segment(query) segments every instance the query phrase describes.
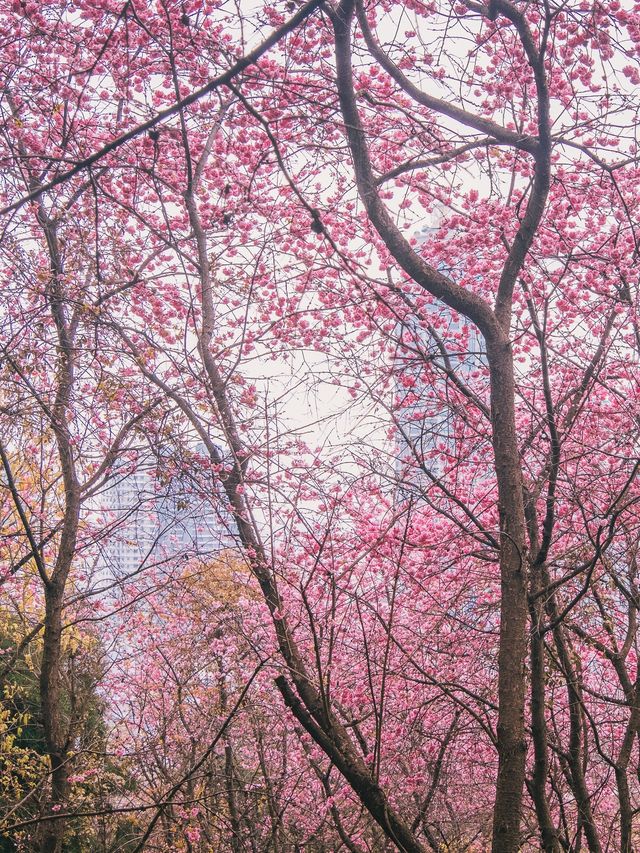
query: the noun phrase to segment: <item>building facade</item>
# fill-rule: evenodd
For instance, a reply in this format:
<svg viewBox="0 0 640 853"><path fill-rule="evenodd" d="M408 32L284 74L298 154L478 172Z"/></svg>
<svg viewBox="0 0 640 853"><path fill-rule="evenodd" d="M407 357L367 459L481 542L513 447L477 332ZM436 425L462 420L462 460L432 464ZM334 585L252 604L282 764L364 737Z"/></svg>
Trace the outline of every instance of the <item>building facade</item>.
<svg viewBox="0 0 640 853"><path fill-rule="evenodd" d="M186 472L180 473L179 466L162 466L162 459L153 459L131 471L115 472L112 484L105 492L103 504L108 518L109 529L103 550L103 559L110 572L117 576L128 575L146 566L196 558L205 560L227 549L234 547L233 520L221 490L210 489L205 493L198 482ZM206 458L204 447L195 446L194 457Z"/></svg>

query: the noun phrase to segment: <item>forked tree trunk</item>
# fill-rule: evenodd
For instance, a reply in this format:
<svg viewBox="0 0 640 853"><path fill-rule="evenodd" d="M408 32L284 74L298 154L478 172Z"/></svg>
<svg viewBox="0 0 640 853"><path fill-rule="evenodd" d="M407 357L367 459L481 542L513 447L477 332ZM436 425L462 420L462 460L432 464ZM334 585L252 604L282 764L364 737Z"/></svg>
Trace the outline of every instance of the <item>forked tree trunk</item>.
<svg viewBox="0 0 640 853"><path fill-rule="evenodd" d="M516 853L519 847L526 758L525 707L528 604L527 594L526 528L521 465L516 431L514 370L510 338L511 308L515 283L542 217L550 183L550 149L548 96L542 52L537 49L525 19L512 4L498 1L499 11L513 22L535 77L539 111L539 138L530 145L535 162L535 174L526 212L508 250L493 307L482 296L460 286L424 261L403 237L381 200L368 151L366 133L361 121L354 89L351 56L351 25L357 0L342 0L332 17L335 35L337 82L345 131L351 152L357 188L369 218L400 267L420 286L477 325L485 339L490 376L491 426L501 534L499 558L501 593L498 665L498 771L493 821L493 853ZM378 47L369 29L363 7L359 6L359 19L369 50L405 93L422 105L450 115L455 108L426 94L413 85ZM458 109L457 119L477 129L483 120ZM502 129L492 126L487 129L493 134L504 136Z"/></svg>

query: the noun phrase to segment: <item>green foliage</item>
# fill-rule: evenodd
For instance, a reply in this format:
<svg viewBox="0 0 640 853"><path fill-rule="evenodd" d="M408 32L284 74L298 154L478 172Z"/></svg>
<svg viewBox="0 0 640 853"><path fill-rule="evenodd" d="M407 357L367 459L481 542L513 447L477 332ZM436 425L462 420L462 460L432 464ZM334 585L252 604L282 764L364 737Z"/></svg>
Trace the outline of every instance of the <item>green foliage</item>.
<svg viewBox="0 0 640 853"><path fill-rule="evenodd" d="M39 784L47 773L48 763L43 729L39 719L39 699L37 674L32 665L31 655L18 657L6 673L0 688L0 815L4 824L35 814L39 806ZM15 650L13 625L4 618L0 626L0 647L3 652L3 659L11 660ZM7 853L18 849L15 840L4 836L0 836L0 853Z"/></svg>
<svg viewBox="0 0 640 853"><path fill-rule="evenodd" d="M15 625L0 611L0 646L5 661L14 662L6 670L0 690L0 829L41 816L47 802L49 762L40 711L39 680L40 640L35 638L22 655L15 655L20 641ZM102 650L93 637L69 630L63 638L64 686L61 698L63 715L70 745L69 760L70 780L68 810L108 810L111 795L126 785L126 771L105 755L106 729L103 714L103 702L95 690L101 671ZM127 839L135 834L128 821L114 823L110 818L106 827L91 817L68 822L64 848L67 853L81 853L96 846L100 835L102 848L105 838L111 838L116 850L127 850ZM32 849L38 834L38 824L19 832L0 833L0 853L15 853Z"/></svg>

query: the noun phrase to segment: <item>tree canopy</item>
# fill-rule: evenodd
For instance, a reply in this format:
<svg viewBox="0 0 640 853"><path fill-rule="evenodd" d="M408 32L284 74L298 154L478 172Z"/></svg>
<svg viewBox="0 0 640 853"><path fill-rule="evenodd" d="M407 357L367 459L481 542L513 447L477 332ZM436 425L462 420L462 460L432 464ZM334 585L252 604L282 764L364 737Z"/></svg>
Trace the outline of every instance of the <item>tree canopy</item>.
<svg viewBox="0 0 640 853"><path fill-rule="evenodd" d="M6 0L0 7L0 274L0 653L1 828L8 849L31 850L302 851L617 851L629 853L640 846L640 674L638 670L639 248L640 3L629 0L377 0L254 3L217 0Z"/></svg>

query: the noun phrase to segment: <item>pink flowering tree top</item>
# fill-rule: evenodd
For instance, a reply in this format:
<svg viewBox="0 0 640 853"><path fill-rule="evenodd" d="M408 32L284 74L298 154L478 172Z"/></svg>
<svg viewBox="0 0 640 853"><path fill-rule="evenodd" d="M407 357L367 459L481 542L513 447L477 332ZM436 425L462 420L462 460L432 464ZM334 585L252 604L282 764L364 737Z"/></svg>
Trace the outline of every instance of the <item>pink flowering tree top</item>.
<svg viewBox="0 0 640 853"><path fill-rule="evenodd" d="M91 623L108 652L104 678L105 713L119 758L144 757L136 771L134 848L238 849L259 830L273 849L426 850L633 850L640 843L632 820L638 809L637 537L638 533L638 108L640 8L630 2L364 2L230 4L208 0L75 2L16 0L2 11L2 178L1 430L7 523L1 533L16 584L27 573L43 605L17 641L14 657L24 653L36 623L44 636L38 689L51 773L39 815L25 818L41 851L60 852L79 812L111 815L123 798L72 804L75 756L65 706L63 648L72 624ZM119 476L144 471L150 454L155 458L153 513L166 483L186 477L207 510L225 521L237 585L250 589L241 605L231 591L200 593L226 563L207 554L157 547L128 577L105 577L99 557L120 534L102 499ZM39 476L14 476L16 451L37 456Z"/></svg>

